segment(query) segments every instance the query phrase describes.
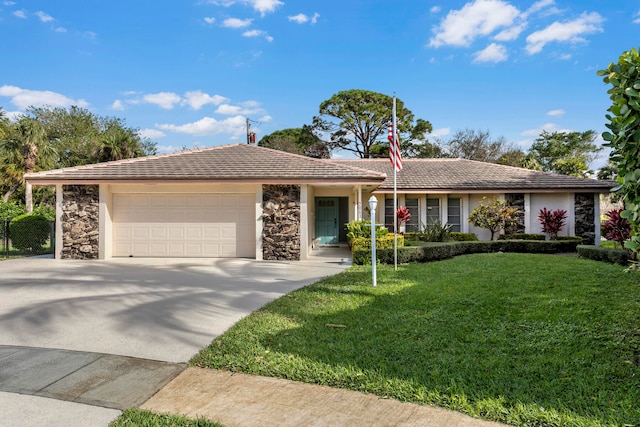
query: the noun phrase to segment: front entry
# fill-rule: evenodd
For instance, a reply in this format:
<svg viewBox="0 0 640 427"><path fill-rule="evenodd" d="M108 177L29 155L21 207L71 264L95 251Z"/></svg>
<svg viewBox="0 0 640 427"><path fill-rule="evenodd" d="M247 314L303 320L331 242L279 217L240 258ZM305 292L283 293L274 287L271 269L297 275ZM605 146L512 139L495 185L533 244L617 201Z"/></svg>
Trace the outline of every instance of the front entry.
<svg viewBox="0 0 640 427"><path fill-rule="evenodd" d="M339 241L339 198L335 197L318 197L315 201L315 236L319 241L320 244L337 244Z"/></svg>

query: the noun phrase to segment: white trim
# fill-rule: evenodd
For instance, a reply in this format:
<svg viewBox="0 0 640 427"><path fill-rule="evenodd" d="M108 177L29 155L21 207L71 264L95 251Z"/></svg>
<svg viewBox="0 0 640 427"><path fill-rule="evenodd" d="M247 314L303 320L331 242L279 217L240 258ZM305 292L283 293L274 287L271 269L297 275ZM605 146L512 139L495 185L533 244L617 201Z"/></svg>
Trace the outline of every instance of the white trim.
<svg viewBox="0 0 640 427"><path fill-rule="evenodd" d="M531 206L531 193L524 193L524 228L525 226L524 234L531 234L532 226L531 221L532 217Z"/></svg>
<svg viewBox="0 0 640 427"><path fill-rule="evenodd" d="M63 195L62 184L56 184L56 228L55 233L56 237L55 248L55 253L54 257L58 260L62 259L62 252L64 241L62 222L63 210Z"/></svg>
<svg viewBox="0 0 640 427"><path fill-rule="evenodd" d="M308 211L308 187L305 183L300 186L300 222L299 226L300 242L300 260L307 260L309 256L309 234Z"/></svg>
<svg viewBox="0 0 640 427"><path fill-rule="evenodd" d="M255 260L263 260L263 221L262 217L263 213L262 201L263 197L263 188L260 184L255 191L255 210L256 226L255 233L256 247Z"/></svg>
<svg viewBox="0 0 640 427"><path fill-rule="evenodd" d="M595 246L601 246L601 238L600 207L600 193L594 193L594 219L595 231L594 242Z"/></svg>
<svg viewBox="0 0 640 427"><path fill-rule="evenodd" d="M576 236L575 207L575 199L576 193L569 193L567 197L568 197L568 206L569 206L567 214L567 218L568 226L566 227L568 236Z"/></svg>

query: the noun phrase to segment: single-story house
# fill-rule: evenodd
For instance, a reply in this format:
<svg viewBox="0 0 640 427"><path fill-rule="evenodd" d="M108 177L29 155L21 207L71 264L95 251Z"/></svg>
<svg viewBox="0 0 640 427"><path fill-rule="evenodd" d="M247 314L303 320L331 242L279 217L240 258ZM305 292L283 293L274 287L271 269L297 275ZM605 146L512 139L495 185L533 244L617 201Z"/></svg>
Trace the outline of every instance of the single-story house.
<svg viewBox="0 0 640 427"><path fill-rule="evenodd" d="M126 257L242 257L270 260L298 260L311 258L314 244L346 244L345 223L357 219L369 219L368 200L372 194L378 199L377 222L393 227L393 170L388 159L335 160L311 158L246 144L233 144L170 154L123 160L27 174L26 180L35 185L56 185L56 259L79 259ZM397 175L398 206L407 206L412 216L406 231L418 230L425 224L437 219L452 226L452 230L476 233L480 239L489 239L488 231L471 225L466 219L484 196L506 200L521 211L520 232L541 233L536 213L543 208L568 210L568 221L561 235L577 235L598 243L600 235L599 195L611 191L612 183L460 159L406 159Z"/></svg>

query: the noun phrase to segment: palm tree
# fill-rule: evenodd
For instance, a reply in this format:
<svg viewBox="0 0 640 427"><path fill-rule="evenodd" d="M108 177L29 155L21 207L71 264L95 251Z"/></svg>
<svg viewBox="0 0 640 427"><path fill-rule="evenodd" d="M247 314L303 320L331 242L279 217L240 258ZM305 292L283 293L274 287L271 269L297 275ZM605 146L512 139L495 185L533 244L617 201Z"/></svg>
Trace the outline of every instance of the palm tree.
<svg viewBox="0 0 640 427"><path fill-rule="evenodd" d="M130 130L117 127L115 127L106 131L100 139L100 144L97 149L95 155L97 162L103 162L138 157L145 155L138 142L138 138Z"/></svg>
<svg viewBox="0 0 640 427"><path fill-rule="evenodd" d="M9 196L23 183L25 184L25 204L30 214L33 208L32 189L30 184L24 181L24 174L33 172L38 168L45 169L52 166L57 152L48 142L45 129L37 119L23 115L10 129L9 136L0 141L0 158L2 162L2 168L8 178L14 182L2 199L8 200Z"/></svg>

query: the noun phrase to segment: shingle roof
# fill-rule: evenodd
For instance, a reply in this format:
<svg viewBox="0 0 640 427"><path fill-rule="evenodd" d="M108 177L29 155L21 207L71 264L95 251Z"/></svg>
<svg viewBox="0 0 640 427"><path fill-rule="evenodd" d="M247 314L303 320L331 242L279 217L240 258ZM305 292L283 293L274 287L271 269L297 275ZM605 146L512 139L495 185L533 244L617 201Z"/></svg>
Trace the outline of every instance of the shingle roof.
<svg viewBox="0 0 640 427"><path fill-rule="evenodd" d="M575 177L463 159L404 159L403 168L396 176L398 190L440 191L468 191L531 190L569 190L607 192L616 184L609 182ZM361 159L359 160L337 160L332 163L357 167L387 174L386 180L377 188L378 192L393 191L393 170L389 159Z"/></svg>
<svg viewBox="0 0 640 427"><path fill-rule="evenodd" d="M88 165L29 174L25 176L32 183L124 181L250 181L273 182L346 182L378 184L385 178L384 174L347 165L339 165L321 160L256 146L241 144L233 144L164 155L146 157Z"/></svg>

